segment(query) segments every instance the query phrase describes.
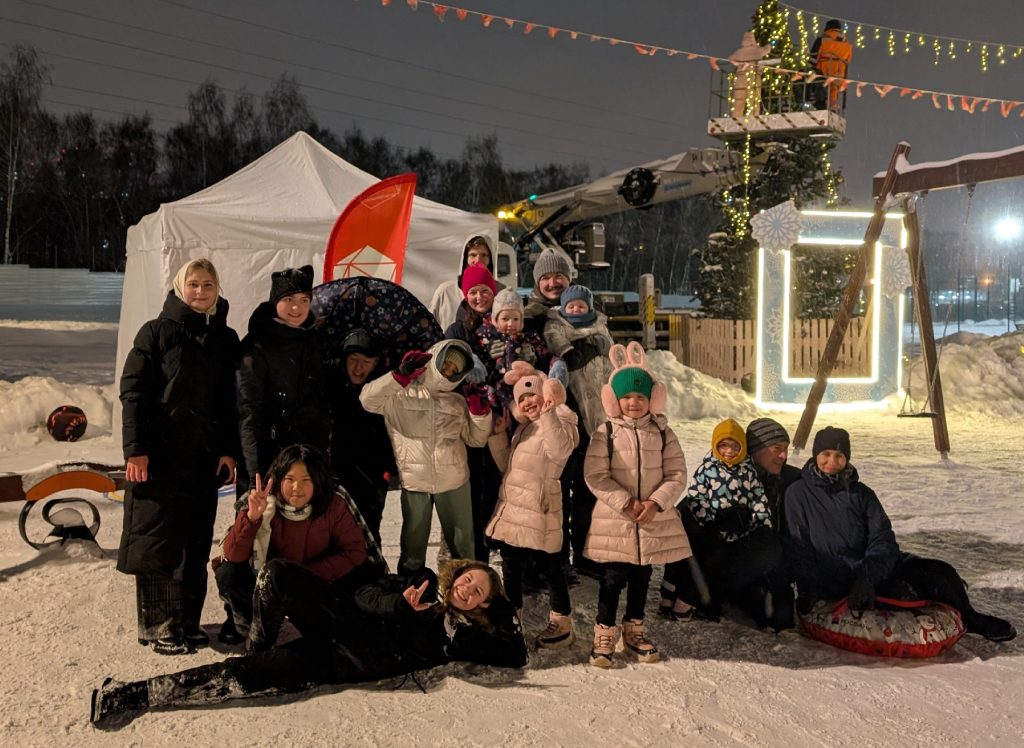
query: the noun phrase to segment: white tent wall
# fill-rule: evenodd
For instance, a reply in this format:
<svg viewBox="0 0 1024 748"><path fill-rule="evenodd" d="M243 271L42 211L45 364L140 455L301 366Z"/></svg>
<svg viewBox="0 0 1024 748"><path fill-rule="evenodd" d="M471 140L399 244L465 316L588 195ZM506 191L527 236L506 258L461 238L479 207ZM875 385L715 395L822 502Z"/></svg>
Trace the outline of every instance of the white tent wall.
<svg viewBox="0 0 1024 748"><path fill-rule="evenodd" d="M229 324L243 337L253 309L268 296L272 271L309 264L315 268L315 283L321 282L326 243L337 218L351 199L379 180L335 155L301 131L236 173L194 195L164 205L128 230L126 267L117 345L115 376L118 386L123 365L139 327L159 314L178 268L188 260L209 257L219 272L223 296L230 301ZM415 197L401 283L426 304L439 284L458 275L463 245L471 235L485 235L497 246L497 219L491 215L470 213ZM115 435L121 429L120 409L116 407L113 416Z"/></svg>

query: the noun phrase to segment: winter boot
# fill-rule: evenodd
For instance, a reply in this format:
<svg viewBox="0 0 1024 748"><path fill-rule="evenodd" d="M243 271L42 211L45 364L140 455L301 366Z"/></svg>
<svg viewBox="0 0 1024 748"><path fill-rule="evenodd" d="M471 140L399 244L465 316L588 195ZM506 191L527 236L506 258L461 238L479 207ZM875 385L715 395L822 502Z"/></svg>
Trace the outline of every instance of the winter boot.
<svg viewBox="0 0 1024 748"><path fill-rule="evenodd" d="M189 647L189 645L184 637L167 637L155 639L138 639L139 643L145 646L150 646L155 653L169 656L191 654L195 651Z"/></svg>
<svg viewBox="0 0 1024 748"><path fill-rule="evenodd" d="M549 614L549 622L547 628L536 637L536 644L538 648L545 648L554 649L568 647L575 641L575 634L573 628L571 616L556 613L552 610Z"/></svg>
<svg viewBox="0 0 1024 748"><path fill-rule="evenodd" d="M594 638L589 661L592 666L604 668L611 668L613 664L613 657L618 637L617 627L613 626L606 626L597 623L594 628Z"/></svg>
<svg viewBox="0 0 1024 748"><path fill-rule="evenodd" d="M980 635L989 640L998 642L1009 641L1015 638L1016 634L1015 628L1009 621L990 615L984 614L970 609L963 616L964 624L967 632Z"/></svg>
<svg viewBox="0 0 1024 748"><path fill-rule="evenodd" d="M117 730L131 722L137 715L149 708L148 687L147 681L139 681L128 683L120 682L107 677L99 688L92 692L90 721L99 730Z"/></svg>
<svg viewBox="0 0 1024 748"><path fill-rule="evenodd" d="M210 636L201 628L197 628L193 631L187 631L184 636L185 641L190 648L196 650L210 646Z"/></svg>
<svg viewBox="0 0 1024 748"><path fill-rule="evenodd" d="M645 628L643 620L624 620L622 626L624 651L637 658L638 662L649 663L657 662L659 658L658 650L646 636Z"/></svg>
<svg viewBox="0 0 1024 748"><path fill-rule="evenodd" d="M232 609L229 605L225 605L226 620L221 626L220 630L217 636L219 642L231 646L240 644L244 642L246 637L239 631L235 623Z"/></svg>

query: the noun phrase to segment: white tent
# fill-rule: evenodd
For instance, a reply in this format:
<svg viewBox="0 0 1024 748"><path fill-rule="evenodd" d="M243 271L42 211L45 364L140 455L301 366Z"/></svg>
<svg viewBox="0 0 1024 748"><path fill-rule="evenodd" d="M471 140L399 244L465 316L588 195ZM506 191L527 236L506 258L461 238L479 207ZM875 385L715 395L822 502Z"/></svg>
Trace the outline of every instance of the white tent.
<svg viewBox="0 0 1024 748"><path fill-rule="evenodd" d="M127 257L117 345L116 376L118 383L125 359L140 325L159 314L177 269L189 259L210 258L220 274L223 295L230 301L229 324L244 337L250 314L269 294L271 271L312 263L319 284L327 240L333 225L350 200L379 179L352 166L301 131L236 173L189 197L163 205L127 231ZM439 283L457 277L463 247L470 235L486 235L496 247L497 222L494 216L469 213L417 197L413 206L402 284L426 304ZM119 424L119 408L115 408L115 421Z"/></svg>

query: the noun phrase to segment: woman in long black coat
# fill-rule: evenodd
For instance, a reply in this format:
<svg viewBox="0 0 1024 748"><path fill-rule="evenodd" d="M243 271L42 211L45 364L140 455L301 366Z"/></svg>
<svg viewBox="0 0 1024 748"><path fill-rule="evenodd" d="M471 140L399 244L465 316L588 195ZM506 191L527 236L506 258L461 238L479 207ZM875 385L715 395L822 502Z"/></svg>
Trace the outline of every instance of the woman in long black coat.
<svg viewBox="0 0 1024 748"><path fill-rule="evenodd" d="M239 340L227 323L228 301L220 297L216 268L207 260L192 260L179 269L160 315L142 326L126 359L122 375L120 397L123 409L123 447L128 485L125 498L123 532L118 557L117 570L136 577L139 642L162 654L183 654L210 641L199 625L207 587L207 565L212 541L218 486L233 481L238 444L234 402L234 373Z"/></svg>
<svg viewBox="0 0 1024 748"><path fill-rule="evenodd" d="M357 590L354 602L330 608L314 595L307 594L300 583L282 582L271 591L303 636L285 646L142 681L120 683L108 679L92 695L91 722L104 729L117 729L148 708L203 706L232 699L300 691L322 684L373 681L457 661L466 661L501 667L524 667L528 651L514 610L503 594L499 577L491 567L476 561L453 561L439 581L428 568L409 576L390 575Z"/></svg>

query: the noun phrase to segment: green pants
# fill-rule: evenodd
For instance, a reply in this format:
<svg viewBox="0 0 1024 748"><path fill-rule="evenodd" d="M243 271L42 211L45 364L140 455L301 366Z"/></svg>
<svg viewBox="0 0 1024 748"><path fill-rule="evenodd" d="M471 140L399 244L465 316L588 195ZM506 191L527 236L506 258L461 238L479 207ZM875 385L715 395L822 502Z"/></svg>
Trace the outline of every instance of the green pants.
<svg viewBox="0 0 1024 748"><path fill-rule="evenodd" d="M469 482L455 489L434 494L403 489L401 495L402 523L399 566L399 571L416 571L425 565L433 511L435 506L444 538L454 558L474 559L474 548L472 504Z"/></svg>

